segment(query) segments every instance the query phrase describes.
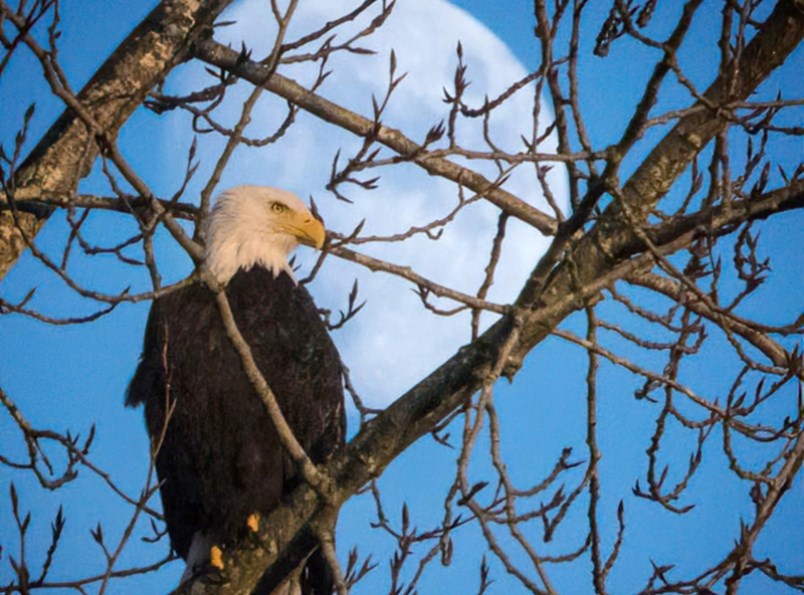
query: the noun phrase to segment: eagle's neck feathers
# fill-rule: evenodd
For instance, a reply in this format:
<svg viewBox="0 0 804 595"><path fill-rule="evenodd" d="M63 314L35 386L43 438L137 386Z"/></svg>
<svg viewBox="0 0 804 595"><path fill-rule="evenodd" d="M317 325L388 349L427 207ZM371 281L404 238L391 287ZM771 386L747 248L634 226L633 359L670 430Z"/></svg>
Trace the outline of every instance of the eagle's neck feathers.
<svg viewBox="0 0 804 595"><path fill-rule="evenodd" d="M293 239L279 234L260 234L252 237L244 236L225 236L221 238L207 238L210 246L208 253L207 263L212 273L220 283L226 284L236 272L241 269L247 271L256 266L261 266L271 271L277 277L283 270L293 279L293 274L288 262L288 256L295 246Z"/></svg>

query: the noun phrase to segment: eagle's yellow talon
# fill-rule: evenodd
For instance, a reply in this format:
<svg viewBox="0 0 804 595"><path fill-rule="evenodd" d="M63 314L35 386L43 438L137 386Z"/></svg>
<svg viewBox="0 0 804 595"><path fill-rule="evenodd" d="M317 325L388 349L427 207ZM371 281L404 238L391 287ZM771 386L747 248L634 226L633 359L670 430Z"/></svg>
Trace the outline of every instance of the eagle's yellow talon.
<svg viewBox="0 0 804 595"><path fill-rule="evenodd" d="M250 515L247 519L247 523L246 523L248 527L253 533L257 533L259 531L259 527L260 517L259 513L255 512Z"/></svg>
<svg viewBox="0 0 804 595"><path fill-rule="evenodd" d="M212 546L210 552L210 564L214 567L219 570L223 570L224 566L223 557L223 553L221 549L217 546Z"/></svg>

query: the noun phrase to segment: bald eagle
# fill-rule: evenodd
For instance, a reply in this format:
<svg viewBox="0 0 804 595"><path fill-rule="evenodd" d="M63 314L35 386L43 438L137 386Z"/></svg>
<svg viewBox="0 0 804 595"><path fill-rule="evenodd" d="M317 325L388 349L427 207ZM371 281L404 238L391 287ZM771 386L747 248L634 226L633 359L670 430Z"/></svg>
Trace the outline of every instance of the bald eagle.
<svg viewBox="0 0 804 595"><path fill-rule="evenodd" d="M166 525L173 549L187 561L189 574L199 562L209 562L211 547L224 548L247 538L247 523L254 513L266 517L301 480L283 447L265 407L246 376L239 357L225 331L213 292L201 281L153 300L147 324L142 356L127 392L126 405L144 405L146 424L155 458ZM206 265L225 289L236 323L300 444L314 463L323 463L344 440L345 426L340 358L309 293L295 281L287 256L300 243L321 249L325 234L323 226L293 193L271 187L240 186L222 193L212 210L206 237ZM302 593L330 595L334 579L320 552L312 554L298 579Z"/></svg>

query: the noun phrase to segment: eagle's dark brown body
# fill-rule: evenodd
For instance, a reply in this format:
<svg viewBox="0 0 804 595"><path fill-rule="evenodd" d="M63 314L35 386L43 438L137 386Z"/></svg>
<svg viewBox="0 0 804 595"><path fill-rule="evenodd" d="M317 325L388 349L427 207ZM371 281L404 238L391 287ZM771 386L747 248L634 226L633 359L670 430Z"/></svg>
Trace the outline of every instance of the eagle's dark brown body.
<svg viewBox="0 0 804 595"><path fill-rule="evenodd" d="M148 321L142 358L130 385L126 402L129 406L144 404L146 421L153 448L159 446L156 462L166 523L173 548L186 559L195 532L202 531L216 544L226 545L244 537L247 517L254 512L267 516L297 484L295 468L283 450L269 416L242 369L241 361L225 332L213 293L199 283L154 300ZM267 269L256 267L249 271L238 270L225 289L239 330L251 348L255 360L277 398L282 411L300 443L314 462L321 463L344 441L345 424L340 358L308 292L283 273L276 277ZM316 553L308 563L308 573L306 592L332 593L331 579Z"/></svg>

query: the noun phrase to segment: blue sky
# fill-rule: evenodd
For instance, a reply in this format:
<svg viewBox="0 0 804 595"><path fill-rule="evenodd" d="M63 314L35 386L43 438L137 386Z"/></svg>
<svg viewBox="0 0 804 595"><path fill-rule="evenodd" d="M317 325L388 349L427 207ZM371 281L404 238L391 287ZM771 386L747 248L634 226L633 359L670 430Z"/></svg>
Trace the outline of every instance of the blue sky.
<svg viewBox="0 0 804 595"><path fill-rule="evenodd" d="M147 470L147 442L140 412L122 408L123 394L139 354L148 304L125 305L91 325L51 327L17 315L0 317L0 384L34 425L85 433L98 422L92 461L111 472L127 493L138 494ZM604 526L613 528L618 501L625 497L628 528L621 562L610 576L611 593L632 592L650 575L650 561L676 563L684 577L704 568L730 548L741 518L751 514L745 487L729 473L715 439L707 445L705 468L684 500L698 506L681 518L629 495L636 478L643 476L655 409L632 396L641 382L605 364L601 370L600 441L604 454L601 510ZM311 289L318 302L334 309L343 306L345 291L357 276L370 302L355 326L335 335L365 397L377 404L386 403L466 341L465 320L443 321L420 316L406 285L332 261ZM504 424L503 448L514 476L524 484L536 482L550 470L564 446L575 448L574 460L584 460L585 353L557 339L536 347L513 384L499 386L494 397ZM304 197L314 195L332 223L343 228L366 214L377 229L404 225L455 192L421 174L384 174L385 192L351 210L333 202L324 189L334 146L355 147L348 135L325 132L311 117L300 116L299 132L277 153L240 152L222 187L243 181L268 183L277 178ZM131 510L85 469L74 483L55 493L40 489L28 476L3 468L0 480L0 532L5 549L0 564L0 585L11 577L7 556L17 554L7 489L13 480L25 508L34 511L29 537L29 559L35 569L49 543L50 523L60 503L67 514L66 534L51 578L65 578L102 569L102 556L88 534L101 521L108 539L117 538ZM476 94L537 65L531 2L510 0L503 12L495 2L455 1L499 38L436 3L451 20L420 24L427 41L454 47L451 35L462 38ZM632 41L615 44L607 61L591 55L591 41L608 8L592 2L579 69L585 85L581 100L595 147L617 141L658 55L636 52ZM117 3L94 0L64 4L61 58L75 89L80 87L154 2L130 1L123 12ZM453 476L455 454L425 437L394 463L382 479L384 503L392 522L398 523L403 500L408 503L414 523L422 529L439 522L442 497ZM774 255L772 278L742 312L774 323L789 322L800 309L802 282L801 214L786 214L761 225L765 253ZM162 118L143 112L134 116L120 136L124 152L158 194L168 195L180 178L190 137L186 118L174 113ZM34 61L21 52L0 81L0 142L9 145L31 100L38 106L28 138L36 141L62 109L48 95ZM518 585L492 557L476 527L456 532L456 558L448 569L434 563L421 583L421 593L471 593L478 583L478 560L486 553L491 565L494 593L518 592ZM422 244L392 254L459 285L483 267L470 250L485 254L490 214L481 209L444 241L451 262L461 253L472 274L450 272L445 254ZM0 285L3 298L15 301L37 286L36 306L48 314L66 316L92 312L95 306L77 298L27 253ZM399 67L412 69L390 116L398 127L426 130L426 119L444 110L430 79L446 75L434 63L427 73L412 48L399 46ZM368 526L374 515L368 496L351 500L342 511L338 538L341 557L356 543L364 555L372 550L380 565L356 592L373 593L387 590L386 562L394 544ZM802 572L802 487L799 479L760 539L755 557L772 556L784 572ZM709 1L703 8L681 57L692 81L704 88L716 68L720 11ZM115 293L126 286L147 288L147 276L106 257L76 260L74 274L92 287ZM685 371L685 377L704 396L724 395L729 382L728 344L714 337L704 355ZM365 78L385 67L394 36L366 42L379 52L376 61L321 92L365 114L371 113ZM510 297L544 245L529 230L514 228L499 293L500 300ZM182 566L176 562L161 573L112 584L109 593L162 592L175 585ZM538 545L541 553L562 553L579 546L584 536L585 506L579 505L550 545ZM802 49L762 88L766 95L802 96L804 84L792 74L802 63ZM589 562L555 568L554 583L561 593L590 593ZM131 226L122 215L100 215L90 220L88 234L99 243L111 243ZM121 561L122 567L157 560L166 548L139 542L149 529L142 523ZM165 236L157 243L166 279L178 279L189 273L189 262ZM0 416L0 452L9 457L24 456L16 429L5 413ZM68 227L57 215L36 240L57 255ZM677 19L678 3L660 2L652 34L663 36ZM201 186L221 145L204 137L198 154L204 162L191 190ZM179 91L197 85L202 68L190 64L170 78L168 88ZM801 160L801 140L776 140L774 154L788 166ZM678 432L666 453L683 464L694 447L693 437ZM513 136L528 104L524 99L499 124L503 141ZM688 105L689 96L676 85L662 95L657 111ZM667 129L651 130L625 167L626 174ZM753 577L746 581L746 593L769 593L778 590ZM320 158L296 153L310 137L321 142ZM97 170L81 190L109 192ZM787 387L775 416L795 405L795 387ZM408 207L390 218L382 215L402 192ZM607 301L600 314L621 319L624 314ZM564 327L583 335L583 319L574 317ZM523 175L512 187L527 196L529 180ZM606 342L629 356L629 347L607 335ZM475 471L480 478L488 469L481 451ZM604 553L611 548L613 531L605 532ZM582 471L566 476L570 490ZM661 360L640 356L644 362L661 367ZM536 524L526 529L535 539L540 533ZM300 253L300 261L309 264L312 254ZM249 15L241 2L234 11ZM423 330L429 340L415 340Z"/></svg>

